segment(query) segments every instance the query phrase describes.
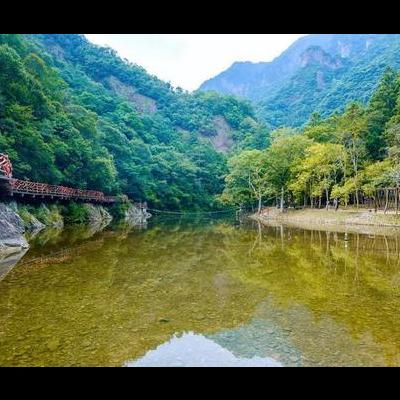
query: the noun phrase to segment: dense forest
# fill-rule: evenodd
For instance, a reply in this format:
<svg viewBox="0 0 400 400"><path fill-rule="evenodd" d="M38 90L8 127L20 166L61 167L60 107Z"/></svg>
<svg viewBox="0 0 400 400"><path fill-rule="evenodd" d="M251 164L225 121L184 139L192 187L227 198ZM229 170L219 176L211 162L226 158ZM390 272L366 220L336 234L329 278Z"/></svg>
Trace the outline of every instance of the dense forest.
<svg viewBox="0 0 400 400"><path fill-rule="evenodd" d="M215 93L188 93L150 75L141 67L122 59L111 49L93 45L82 35L57 34L35 35L14 35L1 34L0 39L0 152L9 154L14 166L14 175L19 178L77 187L101 190L108 194L125 194L134 200L147 200L152 206L167 209L213 209L221 206L216 196L223 188L227 154L245 148L263 148L267 145L268 133L265 126L257 122L249 102L239 100L232 96L222 96Z"/></svg>
<svg viewBox="0 0 400 400"><path fill-rule="evenodd" d="M24 179L101 190L108 194L125 194L134 200L147 200L151 206L171 210L214 210L233 205L272 204L277 200L282 207L289 204L320 206L336 198L343 204L359 202L360 193L371 195L377 187L400 186L400 79L396 70L387 67L380 79L371 84L375 89L367 102L343 102L344 109L325 116L315 111L305 125L300 128L294 124L271 131L259 121L251 104L234 96L202 91L189 93L151 76L141 67L122 59L111 49L93 45L82 35L2 35L0 39L0 152L7 153L14 163L14 176Z"/></svg>
<svg viewBox="0 0 400 400"><path fill-rule="evenodd" d="M376 188L389 187L398 187L400 183L400 76L394 70L387 68L369 102L366 106L356 102L350 102L343 113L337 112L325 119L315 112L304 129L280 128L270 134L271 145L263 150L246 150L232 157L229 161L229 173L226 178L226 186L221 197L227 203L245 204L246 202L275 203L275 199L279 199L278 205L283 206L292 205L319 206L335 199L343 205L350 203L358 205L360 201L360 193L373 197Z"/></svg>

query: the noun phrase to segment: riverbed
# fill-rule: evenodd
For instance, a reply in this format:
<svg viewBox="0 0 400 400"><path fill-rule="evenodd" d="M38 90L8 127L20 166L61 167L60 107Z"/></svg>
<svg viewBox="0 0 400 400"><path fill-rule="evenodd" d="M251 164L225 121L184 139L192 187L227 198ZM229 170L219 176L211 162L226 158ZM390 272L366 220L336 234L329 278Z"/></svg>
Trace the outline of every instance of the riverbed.
<svg viewBox="0 0 400 400"><path fill-rule="evenodd" d="M83 228L45 231L32 240L28 251L0 282L0 366L391 366L400 366L400 232L392 231L388 234L354 233L304 229L282 225L262 226L257 220L229 218L152 218L147 226L110 228L92 235Z"/></svg>

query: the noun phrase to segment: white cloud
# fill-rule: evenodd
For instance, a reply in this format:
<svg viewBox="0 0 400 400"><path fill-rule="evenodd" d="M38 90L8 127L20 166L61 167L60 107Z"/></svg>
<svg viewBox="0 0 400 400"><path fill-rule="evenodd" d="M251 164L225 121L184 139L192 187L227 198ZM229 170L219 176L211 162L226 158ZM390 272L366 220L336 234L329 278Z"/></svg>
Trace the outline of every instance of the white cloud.
<svg viewBox="0 0 400 400"><path fill-rule="evenodd" d="M120 56L144 67L149 73L153 74L175 86L179 86L188 90L196 90L202 82L216 75L226 69L235 61L250 61L254 62L269 61L276 57L292 43L305 34L86 34L87 38L93 43L110 46L116 50Z"/></svg>

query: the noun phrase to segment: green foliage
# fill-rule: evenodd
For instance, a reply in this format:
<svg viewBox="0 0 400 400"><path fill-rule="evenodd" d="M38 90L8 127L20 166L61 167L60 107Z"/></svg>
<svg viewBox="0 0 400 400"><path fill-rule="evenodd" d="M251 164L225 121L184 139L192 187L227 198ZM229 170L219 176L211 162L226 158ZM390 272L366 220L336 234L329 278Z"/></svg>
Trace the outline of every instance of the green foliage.
<svg viewBox="0 0 400 400"><path fill-rule="evenodd" d="M268 143L268 132L265 126L257 122L250 104L231 96L198 92L190 94L180 89L175 90L168 84L150 75L142 68L119 58L113 50L92 45L82 35L47 34L43 35L0 35L0 151L9 154L13 162L15 176L19 178L103 191L107 194L125 194L135 201L147 200L151 205L167 209L209 209L218 206L217 196L223 189L227 156L216 151L211 142L217 132L216 117L226 121L235 152L245 148L264 148Z"/></svg>
<svg viewBox="0 0 400 400"><path fill-rule="evenodd" d="M103 191L107 194L124 194L134 201L148 201L151 207L173 210L206 210L222 207L221 203L248 204L280 197L281 204L309 199L327 200L338 198L344 205L351 201L358 202L359 193L372 194L376 188L388 185L400 185L400 78L394 70L387 68L376 46L370 47L372 64L353 69L354 73L348 74L348 60L339 60L315 47L309 51L310 59L276 95L280 100L263 108L274 125L300 126L309 118L308 124L301 128L281 127L270 134L266 125L259 122L249 102L212 92L198 91L190 94L150 75L142 68L119 58L113 50L92 45L82 35L6 35L0 34L0 151L9 155L13 162L15 176L19 178ZM87 213L81 205L72 203L65 211L67 222L87 222ZM228 153L218 152L212 144L216 135L225 136L232 145ZM113 207L112 213L118 218L124 215L128 202ZM390 52L391 65L400 62L396 52ZM40 218L48 218L47 210L39 210Z"/></svg>
<svg viewBox="0 0 400 400"><path fill-rule="evenodd" d="M298 164L293 167L293 172L296 178L291 180L290 185L290 189L299 197L299 195L305 193L312 199L324 195L329 199L329 192L332 186L337 183L344 174L347 161L347 155L344 147L340 144L326 143L316 143L307 148L305 156Z"/></svg>
<svg viewBox="0 0 400 400"><path fill-rule="evenodd" d="M202 84L204 90L217 90L222 93L236 93L253 100L256 106L258 115L273 128L285 126L303 127L315 111L324 119L336 111L343 112L349 101L359 101L365 106L371 98L378 85L378 81L388 66L396 70L400 69L400 34L316 34L306 36L296 41L278 57L271 62L249 63L251 62L234 63L228 70ZM383 159L382 151L376 151L379 140L379 134L388 117L387 110L378 106L382 114L376 112L374 101L383 101L389 104L397 97L393 78L388 75L387 80L381 87L381 93L374 93L377 97L371 104L371 127L375 126L366 144L369 152L372 159Z"/></svg>
<svg viewBox="0 0 400 400"><path fill-rule="evenodd" d="M113 219L119 221L119 220L123 220L126 214L126 213L132 205L132 203L121 198L120 197L120 201L112 205L108 210Z"/></svg>
<svg viewBox="0 0 400 400"><path fill-rule="evenodd" d="M368 130L365 137L366 147L371 159L375 160L382 159L385 155L385 148L387 144L383 135L385 130L386 125L393 116L394 116L396 103L400 93L400 83L396 73L389 67L385 72L376 91L373 95L367 110L368 118Z"/></svg>
<svg viewBox="0 0 400 400"><path fill-rule="evenodd" d="M84 204L79 204L74 202L70 202L63 210L63 215L65 222L75 224L83 224L88 222L89 221L89 217L88 210L85 206Z"/></svg>
<svg viewBox="0 0 400 400"><path fill-rule="evenodd" d="M293 180L295 168L305 155L307 149L313 142L305 136L300 134L296 134L292 129L280 129L271 135L274 139L267 151L266 162L269 176L268 179L275 195L281 197L281 206L283 206L283 198L284 194L288 189L291 180Z"/></svg>
<svg viewBox="0 0 400 400"><path fill-rule="evenodd" d="M301 131L290 128L280 128L270 134L271 145L265 152L263 160L263 175L260 179L269 184L269 190L277 196L281 196L281 205L284 199L306 204L309 198L311 205L325 203L335 198L345 205L351 202L359 205L360 193L373 197L377 188L400 186L400 78L393 70L387 68L367 106L352 101L345 107L343 113L338 112L325 119L317 113L313 113L309 122ZM227 187L230 193L237 192L242 195L242 199L251 199L251 193L239 185L238 181L230 180ZM250 165L259 158L245 152L244 155L255 159L246 159L246 165ZM242 166L244 172L247 166Z"/></svg>
<svg viewBox="0 0 400 400"><path fill-rule="evenodd" d="M243 205L255 200L261 202L264 197L271 193L270 186L267 178L266 153L259 150L247 150L231 158L228 163L229 169L229 173L225 179L225 188L220 198L223 203Z"/></svg>

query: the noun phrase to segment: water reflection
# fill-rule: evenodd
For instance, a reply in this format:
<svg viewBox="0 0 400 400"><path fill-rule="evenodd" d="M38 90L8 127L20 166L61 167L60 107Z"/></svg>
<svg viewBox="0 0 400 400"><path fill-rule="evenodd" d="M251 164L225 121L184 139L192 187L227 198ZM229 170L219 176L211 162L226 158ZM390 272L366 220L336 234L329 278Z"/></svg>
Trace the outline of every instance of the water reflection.
<svg viewBox="0 0 400 400"><path fill-rule="evenodd" d="M400 281L398 233L394 229L378 235L335 231L315 231L277 226L264 227L254 222L239 222L232 219L154 219L144 228L125 228L90 234L84 231L72 230L36 237L32 248L19 264L0 283L0 365L125 365L128 359L130 365L168 363L189 365L200 363L232 364L277 363L287 366L342 365L400 365L400 333L399 329Z"/></svg>
<svg viewBox="0 0 400 400"><path fill-rule="evenodd" d="M175 336L166 343L159 346L154 350L149 351L145 356L136 361L128 362L125 366L132 367L232 367L278 367L283 365L270 358L263 358L256 356L249 358L240 358L236 356L228 350L210 339L203 336L192 333L186 333L179 337Z"/></svg>
<svg viewBox="0 0 400 400"><path fill-rule="evenodd" d="M27 249L20 250L20 248L8 248L7 251L0 249L0 282L24 256L27 252Z"/></svg>

